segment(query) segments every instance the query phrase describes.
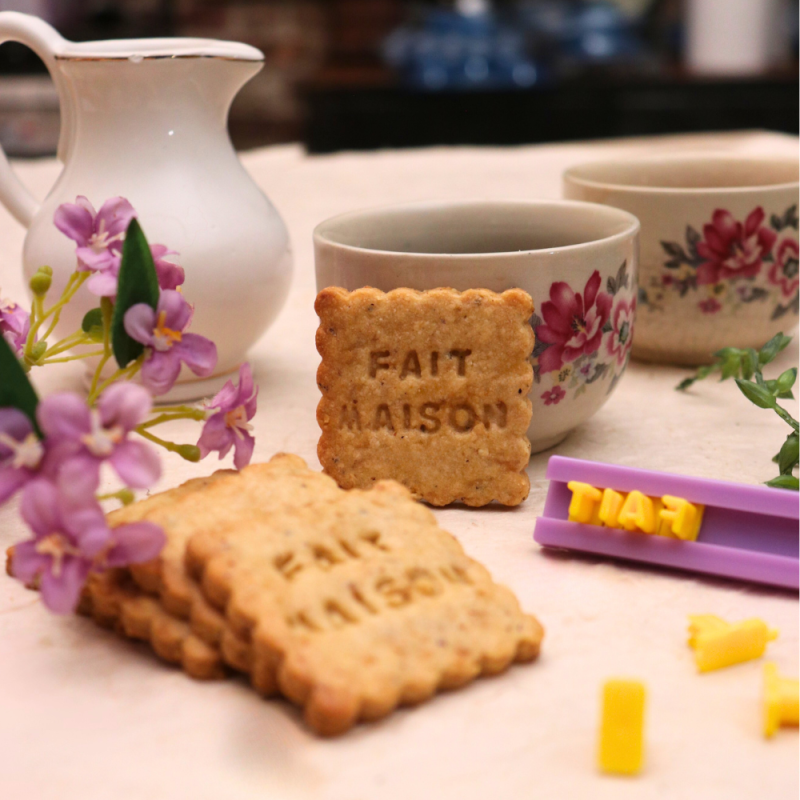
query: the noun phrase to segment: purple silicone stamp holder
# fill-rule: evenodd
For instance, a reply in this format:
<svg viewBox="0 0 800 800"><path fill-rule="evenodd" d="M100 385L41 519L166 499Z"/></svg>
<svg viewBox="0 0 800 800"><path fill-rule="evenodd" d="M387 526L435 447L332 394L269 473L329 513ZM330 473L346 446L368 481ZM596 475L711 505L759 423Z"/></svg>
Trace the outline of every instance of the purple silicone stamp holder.
<svg viewBox="0 0 800 800"><path fill-rule="evenodd" d="M542 546L578 551L792 589L800 587L800 535L798 525L800 504L797 493L787 490L690 477L555 456L549 460L546 476L550 481L543 514L536 522L534 540ZM566 484L571 481L579 481L600 488L609 488L621 492L639 491L646 495L657 497L672 495L706 507L697 541L687 541L568 521L568 511L572 495Z"/></svg>

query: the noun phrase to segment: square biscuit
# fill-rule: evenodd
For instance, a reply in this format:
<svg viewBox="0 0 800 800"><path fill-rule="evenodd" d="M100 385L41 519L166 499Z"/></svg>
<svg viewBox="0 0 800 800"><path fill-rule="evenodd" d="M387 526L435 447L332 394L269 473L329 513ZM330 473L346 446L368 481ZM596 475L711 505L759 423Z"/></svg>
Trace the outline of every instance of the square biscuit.
<svg viewBox="0 0 800 800"><path fill-rule="evenodd" d="M514 662L536 658L543 633L537 619L522 612L512 591L495 583L482 565L467 556L457 539L439 527L432 512L395 481L382 481L369 490L318 492L316 484L323 476L308 469L298 457L277 456L260 475L264 490L280 497L285 505L270 515L241 516L233 526L208 525L190 538L186 551L186 567L212 605L223 613L237 636L249 644L252 661L251 677L256 688L271 685L303 709L307 724L320 735L340 735L357 722L377 720L401 704L419 704L439 690L457 688L479 676L498 673Z"/></svg>
<svg viewBox="0 0 800 800"><path fill-rule="evenodd" d="M535 340L529 320L534 310L530 295L516 288L500 294L480 289L463 292L445 288L421 292L404 288L385 293L369 287L350 292L335 287L319 292L315 307L321 321L315 338L322 361L316 378L322 394L316 416L322 431L317 453L324 470L343 488L369 488L382 479L394 479L406 486L415 497L437 506L458 502L480 507L491 502L514 506L526 499L530 485L525 471L531 451L527 433L532 411L528 393L534 380L530 357Z"/></svg>

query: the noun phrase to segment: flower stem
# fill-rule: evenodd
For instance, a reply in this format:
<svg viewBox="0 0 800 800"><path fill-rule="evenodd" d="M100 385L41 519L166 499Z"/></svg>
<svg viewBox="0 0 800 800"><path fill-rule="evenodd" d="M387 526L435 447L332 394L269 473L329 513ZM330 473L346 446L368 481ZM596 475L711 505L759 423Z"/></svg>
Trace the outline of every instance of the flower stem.
<svg viewBox="0 0 800 800"><path fill-rule="evenodd" d="M112 354L110 335L111 322L113 311L113 306L108 298L101 298L101 310L103 322L103 351L101 359L95 371L90 388L88 400L91 406L99 393L105 388L106 383L98 390L98 385L104 368L106 364L110 359Z"/></svg>
<svg viewBox="0 0 800 800"><path fill-rule="evenodd" d="M132 491L128 487L120 489L116 492L98 495L95 496L98 501L102 501L114 499L118 499L123 505L128 505L134 501L135 497Z"/></svg>
<svg viewBox="0 0 800 800"><path fill-rule="evenodd" d="M87 344L93 341L82 330L60 340L46 350L42 357L44 359L73 348L82 344Z"/></svg>
<svg viewBox="0 0 800 800"><path fill-rule="evenodd" d="M25 348L27 354L35 342L39 329L46 319L53 316L53 320L42 338L44 341L51 334L58 322L61 311L87 279L90 277L90 273L77 271L72 273L62 294L58 301L45 312L42 297L34 296L32 317L36 319L31 325Z"/></svg>
<svg viewBox="0 0 800 800"><path fill-rule="evenodd" d="M97 386L94 378L87 401L90 406L94 404L99 396L107 387L118 380L123 379L129 380L138 372L142 365L144 357L144 354L126 367L118 369L106 380ZM99 370L95 374L95 379L99 379Z"/></svg>
<svg viewBox="0 0 800 800"><path fill-rule="evenodd" d="M182 446L172 442L169 442L156 436L144 429L142 425L138 425L134 430L146 439L164 448L169 451L178 453L182 448Z"/></svg>
<svg viewBox="0 0 800 800"><path fill-rule="evenodd" d="M137 431L143 430L170 421L182 419L190 419L200 421L206 420L206 414L204 410L200 409L193 409L189 408L185 411L174 413L163 413L144 423L137 427Z"/></svg>
<svg viewBox="0 0 800 800"><path fill-rule="evenodd" d="M43 365L56 363L60 363L78 360L99 356L103 354L103 351L95 351L93 352L76 355L60 357L61 358L49 358L43 359L37 362L38 365Z"/></svg>

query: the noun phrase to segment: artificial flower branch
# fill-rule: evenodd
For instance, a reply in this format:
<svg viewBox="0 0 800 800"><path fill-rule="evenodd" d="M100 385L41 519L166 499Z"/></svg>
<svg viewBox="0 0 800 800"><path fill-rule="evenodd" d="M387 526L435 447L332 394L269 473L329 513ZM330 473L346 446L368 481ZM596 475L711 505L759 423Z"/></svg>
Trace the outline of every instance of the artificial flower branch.
<svg viewBox="0 0 800 800"><path fill-rule="evenodd" d="M162 465L151 443L195 462L215 451L223 459L232 449L237 470L250 463L255 443L250 422L256 412L257 392L248 363L240 367L238 387L230 379L215 397L201 406L167 404L153 411L153 397L169 392L184 366L201 378L212 374L218 360L214 343L189 331L194 309L179 290L184 281L183 269L166 258L177 254L163 245L148 245L130 202L121 197L111 198L97 212L85 196L60 206L53 219L57 228L76 243L77 265L58 300L47 309L44 304L54 275L49 267L41 267L29 282L33 297L30 314L14 301L0 301L0 504L21 493L20 512L33 537L12 547L11 573L21 581L39 587L46 607L59 614L73 611L90 573L149 560L164 546L164 533L147 521L109 527L99 502L110 500L131 503L136 489L149 489L160 477ZM65 391L40 399L25 375L32 367L96 358L87 398ZM84 286L100 303L83 317L81 329L48 345L65 307ZM204 423L197 444L177 444L154 434L152 428L181 419ZM125 486L116 491L99 493L101 470L110 467ZM118 369L104 377L113 358Z"/></svg>

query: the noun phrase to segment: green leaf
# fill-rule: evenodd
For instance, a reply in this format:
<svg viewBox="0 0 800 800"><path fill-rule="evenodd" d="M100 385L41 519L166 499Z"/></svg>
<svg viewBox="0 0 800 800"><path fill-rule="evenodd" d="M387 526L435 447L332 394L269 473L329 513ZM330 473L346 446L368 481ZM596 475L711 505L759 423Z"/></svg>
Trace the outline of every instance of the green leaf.
<svg viewBox="0 0 800 800"><path fill-rule="evenodd" d="M759 353L759 361L761 365L772 362L777 355L791 342L791 337L785 336L781 331L767 342L761 349Z"/></svg>
<svg viewBox="0 0 800 800"><path fill-rule="evenodd" d="M767 388L751 382L736 378L735 380L737 385L745 396L753 403L759 407L764 408L774 408L776 404L775 399Z"/></svg>
<svg viewBox="0 0 800 800"><path fill-rule="evenodd" d="M791 474L793 469L798 463L799 452L798 443L798 433L794 432L788 435L778 455L778 460L779 470L782 475L787 474Z"/></svg>
<svg viewBox="0 0 800 800"><path fill-rule="evenodd" d="M758 353L752 347L742 352L741 360L742 370L742 377L749 381L758 368Z"/></svg>
<svg viewBox="0 0 800 800"><path fill-rule="evenodd" d="M0 336L0 407L12 407L20 410L30 419L37 434L42 437L36 419L36 410L39 399L17 357L3 336Z"/></svg>
<svg viewBox="0 0 800 800"><path fill-rule="evenodd" d="M140 303L145 303L156 309L159 296L159 287L155 266L148 243L138 222L134 217L129 224L123 246L121 263L118 280L117 296L111 323L111 337L114 356L119 366L124 367L140 356L144 349L143 345L130 337L124 329L124 317L129 308Z"/></svg>
<svg viewBox="0 0 800 800"><path fill-rule="evenodd" d="M798 369L793 367L787 370L780 375L776 382L779 393L784 393L791 390L796 380Z"/></svg>
<svg viewBox="0 0 800 800"><path fill-rule="evenodd" d="M714 355L719 361L725 361L734 357L738 360L743 352L737 348L730 347L726 347L715 352Z"/></svg>
<svg viewBox="0 0 800 800"><path fill-rule="evenodd" d="M98 327L102 328L103 323L102 310L98 307L87 312L82 320L81 327L84 332L89 333L92 328Z"/></svg>
<svg viewBox="0 0 800 800"><path fill-rule="evenodd" d="M92 337L93 340L99 342L103 340L104 333L103 326L103 314L101 308L95 308L86 313L81 324L81 329Z"/></svg>
<svg viewBox="0 0 800 800"><path fill-rule="evenodd" d="M738 376L740 369L740 356L738 355L728 356L723 360L721 372L721 381L725 380L731 377Z"/></svg>
<svg viewBox="0 0 800 800"><path fill-rule="evenodd" d="M781 475L771 480L766 482L766 485L775 488L779 488L797 491L800 489L800 482L797 477L790 475Z"/></svg>

